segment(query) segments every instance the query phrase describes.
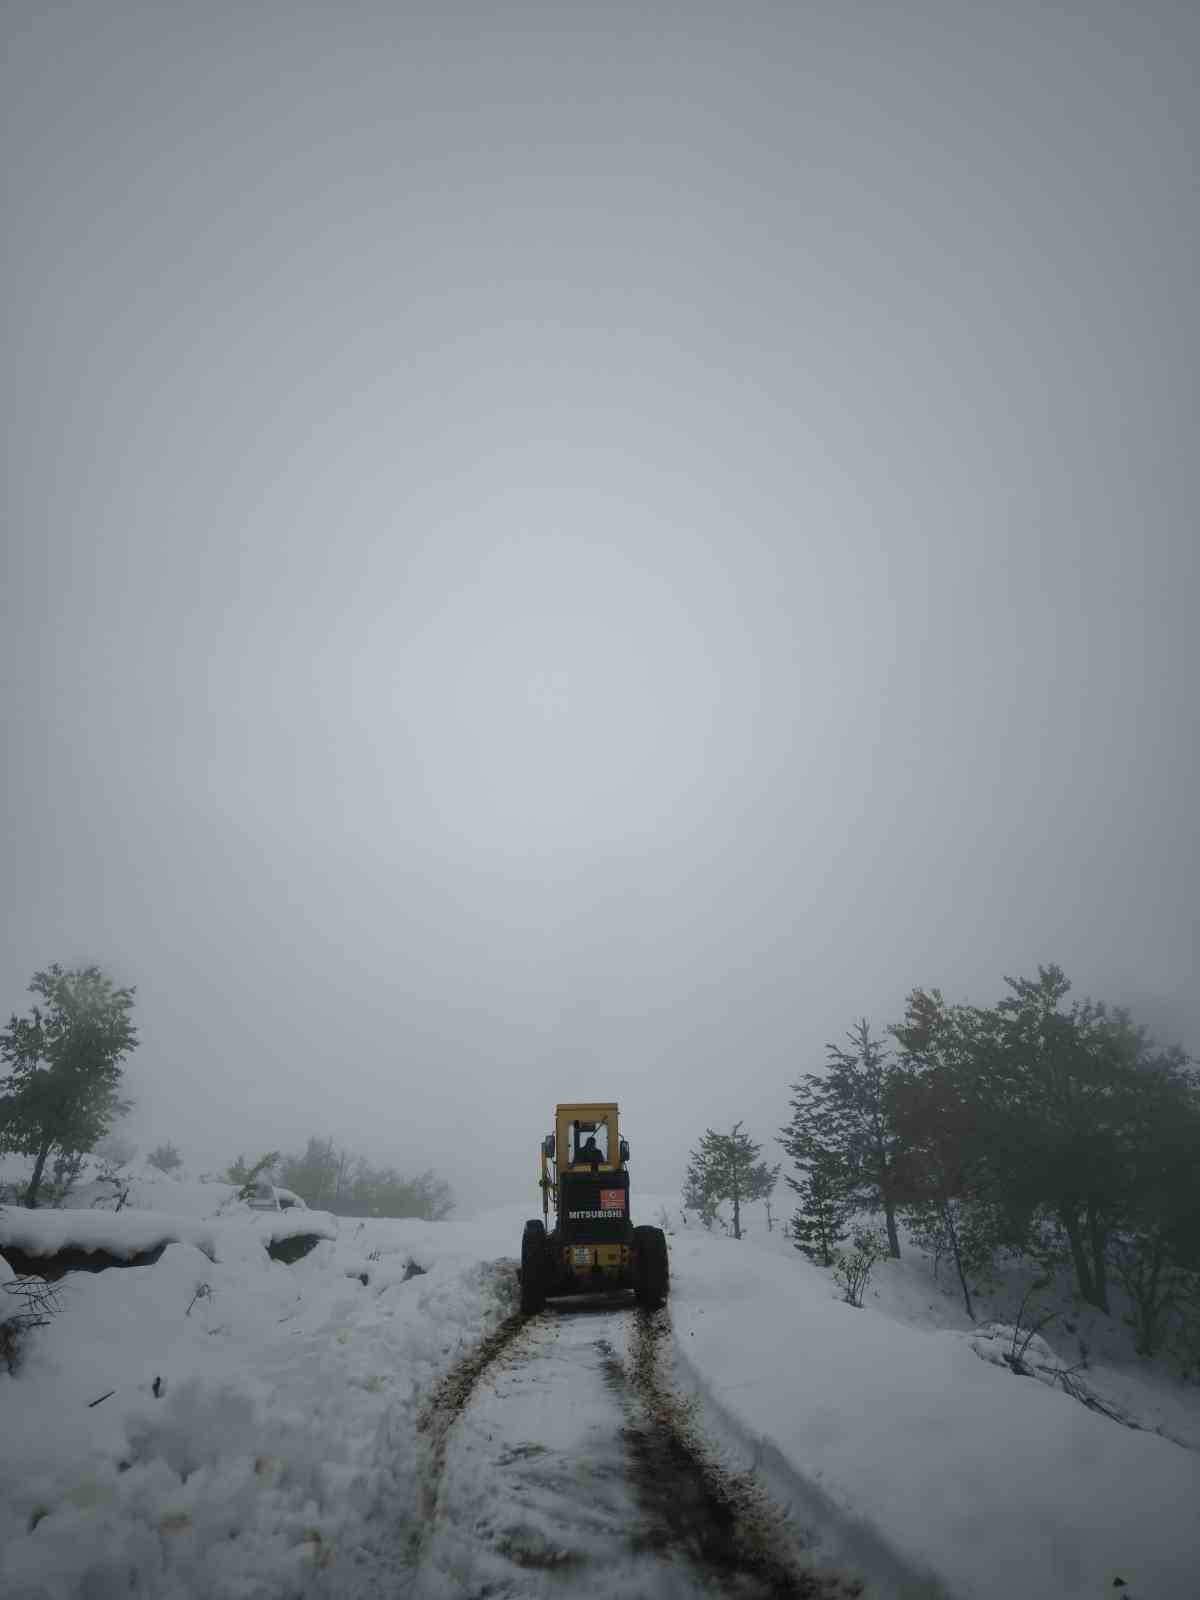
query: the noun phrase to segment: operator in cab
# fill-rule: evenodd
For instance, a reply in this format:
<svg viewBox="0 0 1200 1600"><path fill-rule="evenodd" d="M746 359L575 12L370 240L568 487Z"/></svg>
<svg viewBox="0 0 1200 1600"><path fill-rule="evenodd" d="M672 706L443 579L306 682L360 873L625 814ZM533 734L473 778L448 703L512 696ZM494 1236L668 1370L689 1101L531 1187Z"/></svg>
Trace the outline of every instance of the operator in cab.
<svg viewBox="0 0 1200 1600"><path fill-rule="evenodd" d="M594 1133L589 1135L586 1141L576 1152L575 1165L598 1165L605 1160L605 1156L596 1143Z"/></svg>

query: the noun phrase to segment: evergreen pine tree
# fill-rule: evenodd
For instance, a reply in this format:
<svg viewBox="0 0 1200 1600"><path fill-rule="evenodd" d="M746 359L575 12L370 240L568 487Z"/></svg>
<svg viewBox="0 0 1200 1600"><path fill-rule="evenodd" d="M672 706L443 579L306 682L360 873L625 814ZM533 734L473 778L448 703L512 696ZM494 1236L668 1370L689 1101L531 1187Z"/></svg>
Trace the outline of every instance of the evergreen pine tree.
<svg viewBox="0 0 1200 1600"><path fill-rule="evenodd" d="M1129 1130L1160 1056L1126 1014L1090 1001L1065 1003L1072 985L1058 966L1039 966L1037 979L1005 979L1011 993L992 1010L974 1013L973 1084L990 1164L1014 1214L1051 1219L1066 1235L1081 1297L1103 1310L1109 1310L1107 1276L1112 1237L1126 1208L1130 1169Z"/></svg>
<svg viewBox="0 0 1200 1600"><path fill-rule="evenodd" d="M817 1151L836 1159L845 1177L846 1197L864 1210L885 1212L889 1253L898 1258L900 1248L895 1218L894 1167L902 1145L888 1117L889 1082L896 1069L884 1046L872 1036L870 1024L864 1019L849 1031L850 1050L833 1044L827 1045L828 1065L825 1075L807 1074L792 1088L792 1120L781 1132L780 1142L799 1168L805 1170Z"/></svg>
<svg viewBox="0 0 1200 1600"><path fill-rule="evenodd" d="M798 1197L798 1204L791 1221L791 1236L796 1247L810 1259L825 1267L833 1266L835 1248L846 1239L845 1225L851 1212L845 1194L845 1174L837 1157L833 1152L814 1147L800 1178L786 1180Z"/></svg>
<svg viewBox="0 0 1200 1600"><path fill-rule="evenodd" d="M759 1160L761 1145L742 1132L739 1120L728 1135L706 1130L699 1147L691 1152L683 1196L683 1206L699 1212L707 1227L717 1217L717 1207L726 1199L733 1204L733 1237L741 1239L741 1207L743 1203L764 1199L773 1191L780 1169Z"/></svg>

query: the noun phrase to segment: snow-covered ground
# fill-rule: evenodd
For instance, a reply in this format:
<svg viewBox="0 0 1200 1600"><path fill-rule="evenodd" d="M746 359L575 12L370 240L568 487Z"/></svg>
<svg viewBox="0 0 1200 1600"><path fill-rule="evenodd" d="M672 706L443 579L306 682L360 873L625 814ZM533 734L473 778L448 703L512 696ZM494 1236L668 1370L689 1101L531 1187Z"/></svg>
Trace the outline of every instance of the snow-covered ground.
<svg viewBox="0 0 1200 1600"><path fill-rule="evenodd" d="M979 1359L971 1333L948 1327L916 1326L885 1313L889 1300L910 1301L917 1263L879 1263L862 1310L842 1303L828 1274L794 1253L784 1272L775 1241L709 1239L687 1232L672 1238L672 1319L680 1366L743 1454L756 1462L775 1496L790 1502L829 1558L873 1572L883 1594L901 1592L914 1574L928 1573L958 1596L1099 1596L1121 1578L1136 1600L1195 1597L1200 1566L1200 1454L1153 1432L1128 1430L1060 1391ZM1200 1439L1195 1391L1180 1391L1180 1432ZM1137 1397L1162 1396L1163 1385L1142 1380ZM951 1310L933 1299L931 1320L952 1320ZM1086 1374L1098 1393L1106 1393L1103 1370ZM1161 1400L1148 1408L1151 1426L1160 1412Z"/></svg>
<svg viewBox="0 0 1200 1600"><path fill-rule="evenodd" d="M55 1286L62 1311L30 1336L17 1376L0 1378L0 1592L6 1599L134 1593L167 1596L280 1596L300 1593L315 1580L334 1593L386 1522L388 1541L416 1517L417 1410L433 1381L460 1352L512 1311L513 1267L512 1222L472 1224L332 1220L309 1212L271 1216L229 1209L230 1189L213 1184L198 1197L221 1216L191 1219L191 1235L213 1250L214 1260L193 1242L170 1243L154 1266L71 1273ZM0 1250L8 1237L28 1248L40 1228L54 1246L74 1230L97 1248L190 1232L176 1212L189 1196L181 1185L169 1213L0 1213ZM269 1259L266 1238L312 1227L338 1233L291 1266Z"/></svg>
<svg viewBox="0 0 1200 1600"><path fill-rule="evenodd" d="M437 1442L425 1427L436 1381L513 1313L521 1208L441 1224L252 1215L231 1204L228 1188L163 1180L152 1187L160 1213L0 1215L0 1245L46 1234L174 1238L153 1266L71 1273L56 1286L61 1312L29 1337L17 1375L0 1377L0 1592L9 1600L63 1600L130 1592L167 1600L468 1593L481 1578L496 1582L539 1446L577 1460L570 1477L622 1526L618 1399L607 1429L596 1335L521 1333L522 1371L503 1378L503 1357L442 1446L444 1483L433 1485ZM1122 1427L1058 1391L979 1358L966 1317L916 1258L878 1265L862 1310L843 1305L833 1282L757 1221L741 1244L697 1229L675 1229L665 1376L694 1397L694 1427L730 1465L754 1468L821 1565L863 1576L872 1595L1099 1597L1122 1579L1132 1600L1192 1600L1200 1567L1200 1452L1159 1434ZM1137 1364L1093 1361L1087 1381L1148 1424L1200 1444L1200 1394ZM336 1233L291 1266L269 1259L264 1242L273 1222ZM587 1591L570 1562L552 1575L563 1594ZM660 1202L642 1197L638 1220L654 1220ZM474 1537L490 1539L485 1561L471 1554ZM522 1567L513 1594L533 1591Z"/></svg>

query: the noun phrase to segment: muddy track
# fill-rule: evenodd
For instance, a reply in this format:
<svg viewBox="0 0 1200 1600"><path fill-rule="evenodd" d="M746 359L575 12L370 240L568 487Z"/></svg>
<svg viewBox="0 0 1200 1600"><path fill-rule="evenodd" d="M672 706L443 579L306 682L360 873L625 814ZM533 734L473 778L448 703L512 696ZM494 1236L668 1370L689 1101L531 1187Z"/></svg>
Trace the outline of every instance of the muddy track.
<svg viewBox="0 0 1200 1600"><path fill-rule="evenodd" d="M787 1520L749 1474L734 1472L720 1465L698 1437L694 1404L681 1400L664 1381L661 1358L670 1341L669 1310L638 1312L632 1351L631 1385L645 1421L624 1430L632 1478L650 1524L649 1538L678 1548L696 1568L719 1579L723 1591L770 1600L848 1600L863 1593L859 1582L810 1571L786 1557L800 1542ZM627 1375L619 1363L621 1383Z"/></svg>
<svg viewBox="0 0 1200 1600"><path fill-rule="evenodd" d="M527 1325L528 1319L518 1312L509 1317L454 1365L436 1385L427 1404L418 1417L417 1431L427 1442L429 1457L427 1475L422 1481L419 1508L420 1517L427 1520L432 1517L437 1501L444 1466L447 1440L451 1428L469 1401L477 1385L486 1372L506 1355Z"/></svg>
<svg viewBox="0 0 1200 1600"><path fill-rule="evenodd" d="M468 1545L478 1539L514 1578L468 1583L464 1594L520 1594L536 1568L553 1579L554 1593L592 1595L601 1569L585 1534L599 1485L608 1477L626 1487L606 1526L608 1565L620 1547L645 1592L657 1592L654 1573L672 1577L671 1593L718 1593L754 1600L847 1600L862 1593L858 1583L809 1570L797 1531L750 1476L723 1468L700 1438L694 1402L682 1401L669 1384L670 1312L582 1305L550 1309L534 1318L510 1317L441 1379L417 1423L427 1451L418 1531L410 1553L415 1572L436 1545L439 1520L470 1521L476 1514L455 1486L463 1458L447 1477L447 1456L457 1420L477 1430L483 1410L492 1484L497 1474L509 1483L509 1516L473 1522ZM568 1442L565 1452L538 1430L536 1406L528 1412L548 1362L574 1391L592 1375L597 1413L610 1418L603 1431L611 1444ZM546 1508L550 1537L530 1537L524 1514L539 1497ZM464 1419L473 1396L480 1401Z"/></svg>

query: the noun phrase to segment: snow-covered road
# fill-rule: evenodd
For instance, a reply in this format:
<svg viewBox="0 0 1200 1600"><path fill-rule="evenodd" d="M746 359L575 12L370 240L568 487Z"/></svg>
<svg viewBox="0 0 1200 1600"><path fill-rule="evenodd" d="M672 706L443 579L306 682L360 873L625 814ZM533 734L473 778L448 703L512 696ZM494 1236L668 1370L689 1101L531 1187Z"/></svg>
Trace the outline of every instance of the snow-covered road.
<svg viewBox="0 0 1200 1600"><path fill-rule="evenodd" d="M863 1308L844 1305L827 1275L766 1231L740 1242L681 1227L672 1233L670 1307L648 1316L625 1303L558 1302L527 1322L515 1316L522 1207L455 1224L347 1218L306 1256L286 1266L265 1251L261 1215L228 1210L228 1195L154 1176L140 1210L2 1213L0 1242L101 1245L122 1258L170 1238L153 1266L70 1272L56 1286L58 1310L25 1340L16 1372L0 1372L0 1591L6 1600L80 1600L122 1592L159 1600L443 1600L547 1594L582 1600L598 1595L847 1594L851 1586L812 1575L854 1574L872 1600L1091 1600L1119 1589L1139 1600L1193 1600L1200 1552L1200 1414L1195 1389L1146 1364L1092 1362L1088 1380L1141 1418L1136 1430L988 1361L985 1333L939 1295L919 1257L881 1265ZM1114 1324L1079 1328L1089 1341L1118 1338Z"/></svg>
<svg viewBox="0 0 1200 1600"><path fill-rule="evenodd" d="M675 1417L655 1375L658 1342L669 1328L668 1311L651 1318L625 1304L599 1301L554 1305L508 1338L468 1390L452 1385L430 1427L441 1432L415 1588L420 1600L458 1600L466 1596L623 1595L666 1600L717 1593L751 1596L848 1593L787 1565L782 1525L771 1527L773 1549L762 1538L765 1507L698 1450L681 1417Z"/></svg>

